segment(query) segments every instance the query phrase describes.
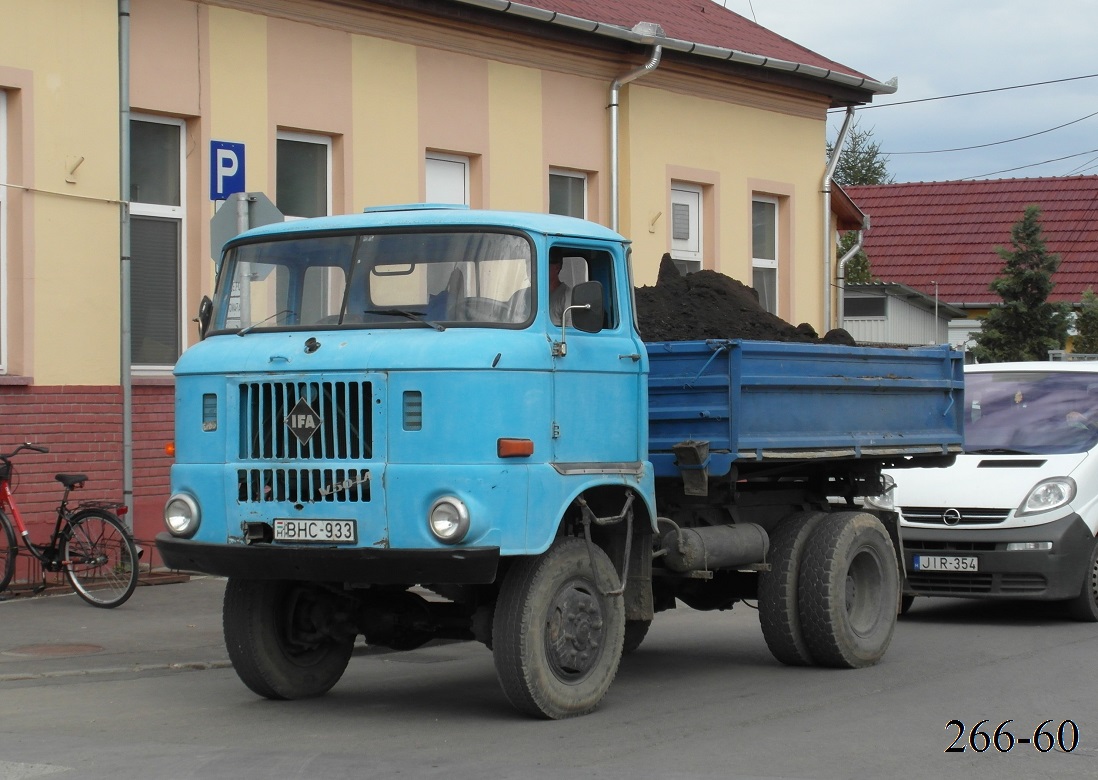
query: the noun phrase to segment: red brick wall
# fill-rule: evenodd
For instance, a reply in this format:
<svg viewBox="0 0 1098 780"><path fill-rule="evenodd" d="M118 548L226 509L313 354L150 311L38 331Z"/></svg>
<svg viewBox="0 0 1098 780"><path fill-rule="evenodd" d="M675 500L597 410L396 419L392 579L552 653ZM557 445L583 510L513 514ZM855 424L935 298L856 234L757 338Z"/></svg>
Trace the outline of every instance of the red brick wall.
<svg viewBox="0 0 1098 780"><path fill-rule="evenodd" d="M53 527L55 510L63 489L53 478L56 473L83 473L89 476L86 488L73 496L77 499L122 501L122 392L119 386L62 386L0 385L0 452L9 452L25 440L50 448L48 455L25 451L15 458L14 490L16 501L34 540L45 541ZM137 541L144 549L143 564L157 564L153 539L162 528L162 508L168 494L171 459L163 447L172 440L174 427L174 386L169 383L133 387L133 500L128 518ZM16 576L22 579L40 577L28 556L21 556Z"/></svg>

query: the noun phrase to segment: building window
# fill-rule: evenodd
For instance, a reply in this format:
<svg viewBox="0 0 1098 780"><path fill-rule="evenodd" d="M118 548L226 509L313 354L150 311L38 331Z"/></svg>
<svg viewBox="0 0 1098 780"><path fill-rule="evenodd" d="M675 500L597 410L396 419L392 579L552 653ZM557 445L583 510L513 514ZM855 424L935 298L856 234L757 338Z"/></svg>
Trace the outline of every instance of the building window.
<svg viewBox="0 0 1098 780"><path fill-rule="evenodd" d="M753 286L759 296L760 303L767 312L777 314L778 276L778 203L776 199L756 197L752 203L752 270Z"/></svg>
<svg viewBox="0 0 1098 780"><path fill-rule="evenodd" d="M152 368L170 368L180 355L182 337L181 304L185 297L184 276L182 272L184 204L183 170L184 128L182 121L158 117L143 117L131 119L130 191L131 319L131 361L133 365Z"/></svg>
<svg viewBox="0 0 1098 780"><path fill-rule="evenodd" d="M426 202L448 204L469 205L469 187L470 161L468 157L433 152L429 152L426 157L425 172L425 190Z"/></svg>
<svg viewBox="0 0 1098 780"><path fill-rule="evenodd" d="M276 205L281 213L288 217L304 218L326 216L331 213L331 139L327 137L294 133L279 133L277 139L276 182Z"/></svg>
<svg viewBox="0 0 1098 780"><path fill-rule="evenodd" d="M332 188L332 143L330 137L310 134L278 132L276 144L276 206L287 220L327 216L331 214ZM298 322L316 322L333 310L338 312L346 281L339 272L327 268L310 269L303 281ZM279 289L289 282L281 276L275 281Z"/></svg>
<svg viewBox="0 0 1098 780"><path fill-rule="evenodd" d="M587 177L585 173L560 169L552 169L549 173L549 213L580 218L587 218Z"/></svg>
<svg viewBox="0 0 1098 780"><path fill-rule="evenodd" d="M702 191L699 186L674 181L671 186L671 257L682 274L698 271L702 269Z"/></svg>
<svg viewBox="0 0 1098 780"><path fill-rule="evenodd" d="M7 243L7 220L6 204L8 187L0 186L0 372L6 374L8 360L7 351L8 330L7 325L8 308L6 247ZM8 182L7 163L7 96L5 91L0 88L0 185Z"/></svg>
<svg viewBox="0 0 1098 780"><path fill-rule="evenodd" d="M880 296L866 297L859 297L849 296L844 299L844 317L857 318L884 318L886 314L886 299Z"/></svg>

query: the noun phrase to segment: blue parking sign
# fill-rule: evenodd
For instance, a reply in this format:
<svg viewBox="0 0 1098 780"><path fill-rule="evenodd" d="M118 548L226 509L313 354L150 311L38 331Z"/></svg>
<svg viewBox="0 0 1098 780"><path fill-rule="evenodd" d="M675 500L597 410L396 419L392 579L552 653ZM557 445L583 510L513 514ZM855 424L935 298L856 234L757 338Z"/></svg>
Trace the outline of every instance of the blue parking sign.
<svg viewBox="0 0 1098 780"><path fill-rule="evenodd" d="M245 145L241 143L218 141L211 141L210 156L211 163L210 176L210 200L225 200L232 194L245 191Z"/></svg>

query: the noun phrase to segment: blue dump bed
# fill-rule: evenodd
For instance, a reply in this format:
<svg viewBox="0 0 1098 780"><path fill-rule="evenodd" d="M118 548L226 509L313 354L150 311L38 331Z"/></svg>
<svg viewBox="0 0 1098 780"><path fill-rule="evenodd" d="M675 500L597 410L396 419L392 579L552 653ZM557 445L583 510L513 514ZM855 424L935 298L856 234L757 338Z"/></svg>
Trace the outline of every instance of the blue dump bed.
<svg viewBox="0 0 1098 780"><path fill-rule="evenodd" d="M680 475L672 448L683 441L709 442L709 474L725 475L733 462L791 462L824 458L879 458L889 460L908 455L945 455L962 451L963 363L962 354L943 346L904 349L853 347L819 344L733 340L649 343L649 450L657 478Z"/></svg>

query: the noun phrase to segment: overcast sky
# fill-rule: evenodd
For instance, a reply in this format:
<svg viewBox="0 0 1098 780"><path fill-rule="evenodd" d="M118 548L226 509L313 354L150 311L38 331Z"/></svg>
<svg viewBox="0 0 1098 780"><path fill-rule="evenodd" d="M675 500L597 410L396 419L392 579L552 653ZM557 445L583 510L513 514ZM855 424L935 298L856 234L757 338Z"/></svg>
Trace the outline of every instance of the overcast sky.
<svg viewBox="0 0 1098 780"><path fill-rule="evenodd" d="M1098 174L1098 31L1098 0L752 0L713 0L799 44L883 82L898 77L898 92L875 98L870 109L857 111L860 129L869 129L888 156L888 169L898 182ZM986 90L1003 91L887 107L891 104ZM832 113L828 139L835 139L843 115ZM1075 80L1021 89L1001 88L1065 79ZM982 148L927 154L900 154L989 145Z"/></svg>

